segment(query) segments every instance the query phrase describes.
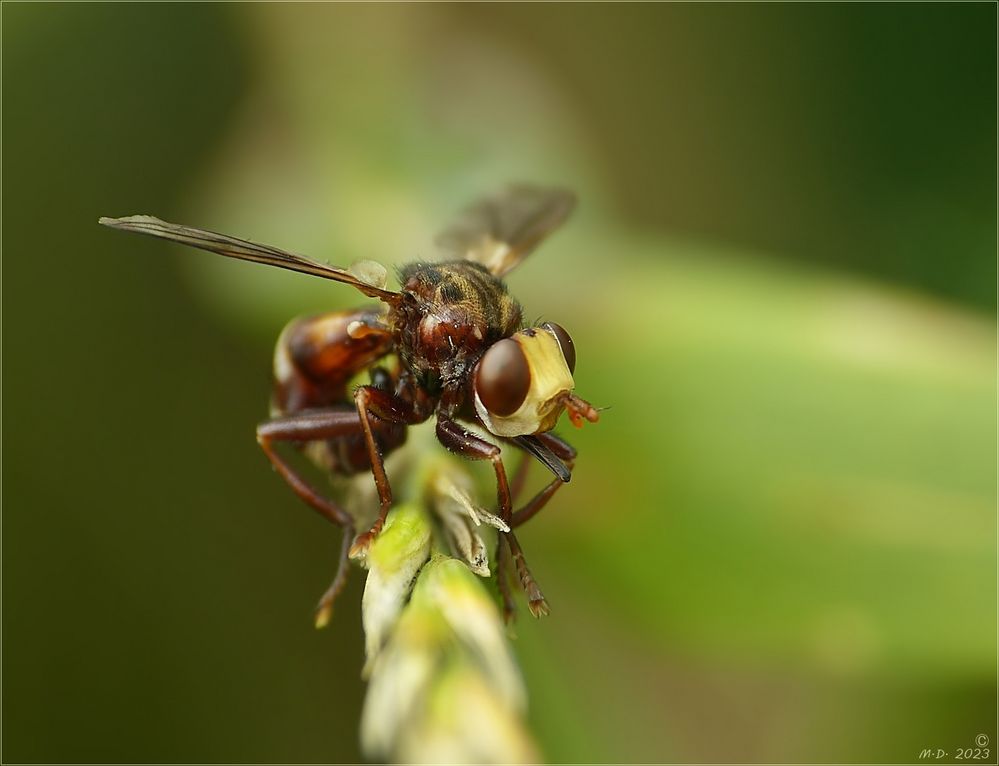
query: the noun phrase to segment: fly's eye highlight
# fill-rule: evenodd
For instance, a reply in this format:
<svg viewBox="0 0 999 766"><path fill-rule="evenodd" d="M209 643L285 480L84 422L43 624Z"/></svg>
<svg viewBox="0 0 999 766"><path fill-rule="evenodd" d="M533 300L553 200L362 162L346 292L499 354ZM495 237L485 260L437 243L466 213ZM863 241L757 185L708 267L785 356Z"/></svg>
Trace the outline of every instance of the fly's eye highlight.
<svg viewBox="0 0 999 766"><path fill-rule="evenodd" d="M547 322L542 325L542 328L554 335L559 345L570 372L570 374L575 372L576 355L573 342L565 329L556 323Z"/></svg>
<svg viewBox="0 0 999 766"><path fill-rule="evenodd" d="M517 342L510 339L504 339L497 342L486 351L477 368L475 376L475 389L482 403L489 412L499 416L508 416L517 411L525 401L530 388L531 376L527 358Z"/></svg>

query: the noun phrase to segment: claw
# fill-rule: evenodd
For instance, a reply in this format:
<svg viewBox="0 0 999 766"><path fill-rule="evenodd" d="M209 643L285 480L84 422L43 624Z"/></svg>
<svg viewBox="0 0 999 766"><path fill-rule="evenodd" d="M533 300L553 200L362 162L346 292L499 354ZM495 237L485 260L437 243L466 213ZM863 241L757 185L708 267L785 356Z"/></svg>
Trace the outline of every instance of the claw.
<svg viewBox="0 0 999 766"><path fill-rule="evenodd" d="M368 531L357 536L354 541L348 553L348 557L353 560L365 557L371 544L381 531L384 523L382 518L379 518Z"/></svg>
<svg viewBox="0 0 999 766"><path fill-rule="evenodd" d="M366 555L370 546L376 535L372 530L358 535L351 547L348 555L351 560L362 558Z"/></svg>
<svg viewBox="0 0 999 766"><path fill-rule="evenodd" d="M529 599L529 609L531 613L536 619L550 614L550 608L544 597L538 592L537 597Z"/></svg>
<svg viewBox="0 0 999 766"><path fill-rule="evenodd" d="M324 629L329 623L333 614L332 604L323 604L317 609L315 617L315 625L316 629Z"/></svg>

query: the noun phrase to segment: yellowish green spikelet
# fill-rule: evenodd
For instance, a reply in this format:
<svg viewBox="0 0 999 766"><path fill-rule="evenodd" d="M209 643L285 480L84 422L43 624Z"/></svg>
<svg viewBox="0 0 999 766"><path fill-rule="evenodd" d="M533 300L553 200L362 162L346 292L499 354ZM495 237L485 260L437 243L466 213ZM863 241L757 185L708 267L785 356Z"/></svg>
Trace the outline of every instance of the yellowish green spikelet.
<svg viewBox="0 0 999 766"><path fill-rule="evenodd" d="M410 501L393 509L382 533L373 543L366 558L369 571L362 603L362 615L366 633L368 691L362 715L361 742L366 756L375 760L399 762L534 763L541 759L523 721L527 697L496 602L477 575L489 575L487 548L479 533L480 523L503 528L502 521L472 503L470 480L449 461L436 461L420 473L419 501ZM436 536L431 514L438 520Z"/></svg>

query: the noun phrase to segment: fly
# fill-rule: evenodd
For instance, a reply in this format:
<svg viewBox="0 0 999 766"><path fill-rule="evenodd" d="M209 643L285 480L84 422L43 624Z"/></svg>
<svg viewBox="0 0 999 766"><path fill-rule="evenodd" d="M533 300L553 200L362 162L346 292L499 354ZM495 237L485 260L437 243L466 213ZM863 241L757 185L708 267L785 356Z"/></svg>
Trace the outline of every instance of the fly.
<svg viewBox="0 0 999 766"><path fill-rule="evenodd" d="M566 330L553 322L525 327L521 305L509 294L503 278L571 214L576 197L566 190L517 185L476 203L437 238L448 260L410 263L399 270L400 290L386 289L385 268L368 260L342 270L277 248L144 216L99 219L102 225L173 241L228 257L261 263L347 284L382 304L294 319L282 332L275 348L271 418L257 426L257 441L279 474L304 502L345 531L336 576L318 604L317 624L326 624L336 597L345 585L349 559L362 556L381 530L394 500L383 458L405 442L407 427L435 418L437 438L448 450L471 460L490 460L496 479L498 515L510 529L501 534L497 552L497 576L508 618L514 611L504 569L512 559L533 615L548 614L548 605L528 567L514 530L537 513L570 477L577 451L551 431L564 411L575 426L598 421L598 410L574 393L575 346ZM355 519L334 499L316 490L277 449L278 443L291 443L327 472L347 476L370 471L379 497L379 514L372 526L355 537ZM520 473L509 481L497 442L509 444L538 460L554 474L554 479L523 506L513 506L524 477ZM368 370L371 383L350 389L350 380ZM491 435L492 441L468 430L468 423Z"/></svg>

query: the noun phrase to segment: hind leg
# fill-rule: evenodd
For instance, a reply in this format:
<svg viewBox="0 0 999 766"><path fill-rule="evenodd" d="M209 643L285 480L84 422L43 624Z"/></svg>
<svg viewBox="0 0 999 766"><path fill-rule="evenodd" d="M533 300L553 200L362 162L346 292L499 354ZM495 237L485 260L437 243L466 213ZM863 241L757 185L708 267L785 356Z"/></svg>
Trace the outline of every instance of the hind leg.
<svg viewBox="0 0 999 766"><path fill-rule="evenodd" d="M354 534L353 527L348 525L344 528L337 568L335 576L332 582L320 599L316 607L315 624L317 628L323 628L328 624L332 615L333 605L336 599L345 587L349 570L349 560L348 555Z"/></svg>
<svg viewBox="0 0 999 766"><path fill-rule="evenodd" d="M257 441L275 469L298 496L326 519L339 526L346 527L353 525L353 519L338 503L317 491L276 449L276 442L294 442L299 443L359 434L363 430L356 410L329 408L277 417L260 424L257 429Z"/></svg>
<svg viewBox="0 0 999 766"><path fill-rule="evenodd" d="M276 449L276 443L284 441L303 442L360 434L361 426L355 410L330 408L275 418L260 425L257 430L257 440L273 466L286 482L299 497L328 521L343 528L343 539L336 573L332 583L321 598L317 607L316 622L317 627L324 627L331 617L333 602L345 586L349 568L346 554L354 535L354 519L337 502L316 490Z"/></svg>

